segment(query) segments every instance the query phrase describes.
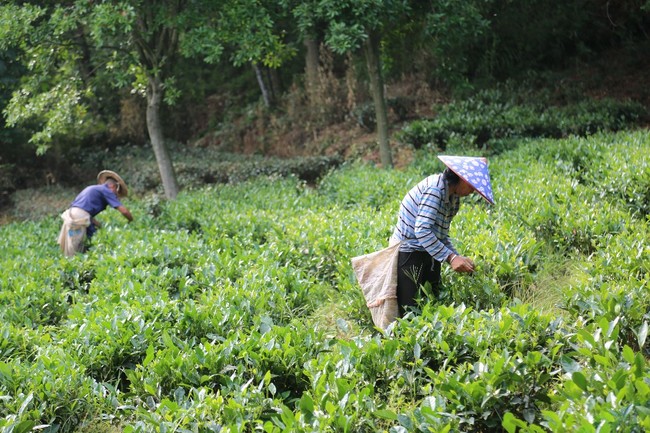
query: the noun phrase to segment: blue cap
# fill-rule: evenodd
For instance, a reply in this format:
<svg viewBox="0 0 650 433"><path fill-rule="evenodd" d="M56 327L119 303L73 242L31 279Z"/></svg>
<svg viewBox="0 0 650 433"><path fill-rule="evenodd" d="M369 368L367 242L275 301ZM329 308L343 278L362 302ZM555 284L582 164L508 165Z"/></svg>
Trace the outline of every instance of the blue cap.
<svg viewBox="0 0 650 433"><path fill-rule="evenodd" d="M473 157L455 156L439 155L438 158L451 170L468 183L490 204L494 204L493 195L487 163L487 159L482 157Z"/></svg>

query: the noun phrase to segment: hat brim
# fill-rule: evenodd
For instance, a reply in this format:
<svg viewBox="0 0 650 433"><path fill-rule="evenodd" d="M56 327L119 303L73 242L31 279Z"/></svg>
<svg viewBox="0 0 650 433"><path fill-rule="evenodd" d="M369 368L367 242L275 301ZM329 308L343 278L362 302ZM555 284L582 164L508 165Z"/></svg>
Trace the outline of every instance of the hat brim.
<svg viewBox="0 0 650 433"><path fill-rule="evenodd" d="M471 186L482 198L486 200L489 204L494 205L494 201L491 199L478 188L469 180L462 174L450 163L446 160L445 156L439 155L438 157L445 165L448 168L453 172L460 178ZM480 158L483 162L487 164L487 160L484 158ZM489 178L488 181L489 184ZM490 188L491 191L491 185Z"/></svg>
<svg viewBox="0 0 650 433"><path fill-rule="evenodd" d="M476 193L480 195L483 198L490 204L494 205L494 202L491 200L483 193L479 190L470 182L466 179L460 174L450 167L447 167L452 171L458 176L472 187Z"/></svg>
<svg viewBox="0 0 650 433"><path fill-rule="evenodd" d="M128 189L126 184L122 178L116 173L110 170L103 170L98 174L97 179L99 184L103 184L107 179L112 179L118 183L120 187L118 193L117 193L119 197L126 197L128 194Z"/></svg>

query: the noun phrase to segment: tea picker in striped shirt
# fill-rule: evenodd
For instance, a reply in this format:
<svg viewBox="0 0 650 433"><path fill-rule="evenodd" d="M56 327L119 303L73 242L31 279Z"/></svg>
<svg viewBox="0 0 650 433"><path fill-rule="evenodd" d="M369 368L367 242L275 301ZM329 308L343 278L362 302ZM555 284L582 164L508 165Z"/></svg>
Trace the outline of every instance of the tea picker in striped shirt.
<svg viewBox="0 0 650 433"><path fill-rule="evenodd" d="M399 249L397 286L397 299L402 317L409 306L414 306L421 287L428 281L431 285L433 293L437 295L440 289L441 262L448 262L454 271L470 273L474 271L474 263L470 258L460 255L451 242L448 235L451 222L459 210L460 198L476 192L493 205L493 196L486 159L477 157L438 156L446 166L443 173L429 176L421 181L408 192L401 203L397 222L391 240L401 242Z"/></svg>

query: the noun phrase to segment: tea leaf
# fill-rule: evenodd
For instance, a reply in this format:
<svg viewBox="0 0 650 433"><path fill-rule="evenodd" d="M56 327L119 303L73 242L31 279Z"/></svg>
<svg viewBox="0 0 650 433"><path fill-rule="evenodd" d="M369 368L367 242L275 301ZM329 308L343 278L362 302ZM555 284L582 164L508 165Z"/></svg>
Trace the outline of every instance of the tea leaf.
<svg viewBox="0 0 650 433"><path fill-rule="evenodd" d="M581 372L577 371L576 371L572 373L572 381L581 389L586 392L587 390L587 380L585 376Z"/></svg>
<svg viewBox="0 0 650 433"><path fill-rule="evenodd" d="M630 364L634 364L634 352L629 346L625 345L622 351L623 359Z"/></svg>
<svg viewBox="0 0 650 433"><path fill-rule="evenodd" d="M32 430L34 427L36 423L35 422L30 420L25 420L27 421L22 421L17 424L14 426L12 431L16 433L26 433Z"/></svg>
<svg viewBox="0 0 650 433"><path fill-rule="evenodd" d="M142 363L144 367L145 366L149 365L154 358L154 354L155 352L154 348L152 344L150 344L147 348L146 352L146 356Z"/></svg>
<svg viewBox="0 0 650 433"><path fill-rule="evenodd" d="M561 364L564 371L568 373L572 373L580 371L581 369L580 365L573 359L567 356L562 356L561 360Z"/></svg>
<svg viewBox="0 0 650 433"><path fill-rule="evenodd" d="M379 417L382 418L396 421L398 418L397 414L393 411L385 409L381 409L373 412L374 415Z"/></svg>
<svg viewBox="0 0 650 433"><path fill-rule="evenodd" d="M515 418L511 412L506 412L503 418L502 425L508 433L515 433L518 427L522 427L522 421Z"/></svg>
<svg viewBox="0 0 650 433"><path fill-rule="evenodd" d="M305 413L312 414L314 411L314 402L310 395L308 393L304 393L306 394L303 394L299 402L299 407L302 412L307 412Z"/></svg>
<svg viewBox="0 0 650 433"><path fill-rule="evenodd" d="M637 335L639 347L641 348L645 347L645 343L646 339L647 339L649 326L647 321L644 321L640 328L639 329Z"/></svg>

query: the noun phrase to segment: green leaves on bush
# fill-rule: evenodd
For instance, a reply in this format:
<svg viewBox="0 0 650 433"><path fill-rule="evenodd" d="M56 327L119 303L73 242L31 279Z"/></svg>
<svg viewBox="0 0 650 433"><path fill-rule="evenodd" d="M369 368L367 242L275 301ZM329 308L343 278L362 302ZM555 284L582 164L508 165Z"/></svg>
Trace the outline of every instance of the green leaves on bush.
<svg viewBox="0 0 650 433"><path fill-rule="evenodd" d="M608 99L585 101L565 106L557 106L542 104L526 104L514 103L505 99L500 93L485 92L474 97L458 102L453 102L442 107L434 119L414 121L403 128L398 135L398 139L405 144L411 144L417 149L427 147L444 150L452 143L463 142L476 149L484 148L496 152L502 151L502 146L513 147L509 140L531 138L556 138L572 136L585 136L604 131L617 131L634 125L648 114L644 106L633 102L622 102Z"/></svg>
<svg viewBox="0 0 650 433"><path fill-rule="evenodd" d="M437 160L424 158L403 171L389 171L358 163L327 172L313 188L295 177L251 180L183 192L174 202L129 198L127 203L137 219L128 226L117 212L107 211L100 216L104 223L86 254L64 259L55 242L60 223L58 215L40 221L8 224L0 228L0 319L0 429L16 432L37 429L62 432L85 431L254 431L277 432L354 431L495 431L499 432L596 431L638 432L649 428L650 367L648 362L650 231L643 201L650 144L646 131L531 141L489 160L497 205L489 207L476 197L465 198L450 233L458 250L476 260L474 275L455 274L444 264L441 297L423 300L413 312L382 333L372 328L369 313L351 270L350 258L386 246L401 198L423 176L442 167Z"/></svg>

